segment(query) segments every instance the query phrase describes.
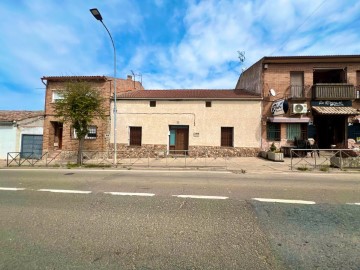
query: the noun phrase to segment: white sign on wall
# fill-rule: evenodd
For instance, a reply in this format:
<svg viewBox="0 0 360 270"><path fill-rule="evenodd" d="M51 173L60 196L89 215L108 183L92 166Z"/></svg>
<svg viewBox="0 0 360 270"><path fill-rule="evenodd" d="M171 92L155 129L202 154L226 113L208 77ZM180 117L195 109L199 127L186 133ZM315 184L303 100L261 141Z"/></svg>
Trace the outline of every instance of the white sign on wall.
<svg viewBox="0 0 360 270"><path fill-rule="evenodd" d="M274 115L281 115L287 113L288 109L288 102L286 100L282 99L280 100L274 101L271 107L271 113Z"/></svg>

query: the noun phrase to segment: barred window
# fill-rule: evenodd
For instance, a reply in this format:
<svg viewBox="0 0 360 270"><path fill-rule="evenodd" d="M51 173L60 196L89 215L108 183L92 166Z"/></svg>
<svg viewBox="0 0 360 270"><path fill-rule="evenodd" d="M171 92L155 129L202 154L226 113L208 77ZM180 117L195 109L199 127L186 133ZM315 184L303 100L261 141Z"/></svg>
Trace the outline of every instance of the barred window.
<svg viewBox="0 0 360 270"><path fill-rule="evenodd" d="M224 147L233 147L233 127L221 127L221 146Z"/></svg>
<svg viewBox="0 0 360 270"><path fill-rule="evenodd" d="M97 137L97 127L95 126L89 126L88 128L88 132L86 136L85 135L85 139L96 139ZM74 139L77 139L77 134L75 129L73 127L72 130L72 134Z"/></svg>
<svg viewBox="0 0 360 270"><path fill-rule="evenodd" d="M142 127L130 127L130 146L141 146L142 132Z"/></svg>
<svg viewBox="0 0 360 270"><path fill-rule="evenodd" d="M281 139L281 134L280 123L269 123L271 122L267 123L267 140L272 141L280 141Z"/></svg>

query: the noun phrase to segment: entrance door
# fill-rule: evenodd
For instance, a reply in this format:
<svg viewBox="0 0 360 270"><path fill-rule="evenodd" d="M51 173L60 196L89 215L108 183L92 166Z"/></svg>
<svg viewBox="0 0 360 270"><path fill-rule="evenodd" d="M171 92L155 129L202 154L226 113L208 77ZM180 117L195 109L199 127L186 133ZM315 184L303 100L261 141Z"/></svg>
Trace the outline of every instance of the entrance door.
<svg viewBox="0 0 360 270"><path fill-rule="evenodd" d="M314 116L314 123L316 127L317 138L317 142L320 148L326 149L330 149L331 145L335 145L339 146L340 145L345 144L345 137L346 128L345 130L346 120L347 116L335 115L331 115L327 116Z"/></svg>
<svg viewBox="0 0 360 270"><path fill-rule="evenodd" d="M183 155L187 154L188 146L189 131L189 127L187 126L170 126L169 151L173 154L178 154Z"/></svg>
<svg viewBox="0 0 360 270"><path fill-rule="evenodd" d="M42 155L42 150L43 136L41 135L27 135L23 134L22 137L21 152L20 156L23 157L29 157L31 154L31 157L40 159Z"/></svg>
<svg viewBox="0 0 360 270"><path fill-rule="evenodd" d="M52 122L52 123L54 130L54 150L61 149L62 149L62 145L63 129L63 123L59 122Z"/></svg>

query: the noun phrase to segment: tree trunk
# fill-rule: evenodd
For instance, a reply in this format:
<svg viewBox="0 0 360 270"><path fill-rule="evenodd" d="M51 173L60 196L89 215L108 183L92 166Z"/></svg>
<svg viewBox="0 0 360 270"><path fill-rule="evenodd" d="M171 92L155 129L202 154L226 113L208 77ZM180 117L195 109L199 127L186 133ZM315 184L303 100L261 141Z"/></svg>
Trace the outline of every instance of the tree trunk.
<svg viewBox="0 0 360 270"><path fill-rule="evenodd" d="M82 139L79 139L79 144L77 158L77 165L80 165L78 166L82 165L82 154L84 142L84 138L80 138Z"/></svg>

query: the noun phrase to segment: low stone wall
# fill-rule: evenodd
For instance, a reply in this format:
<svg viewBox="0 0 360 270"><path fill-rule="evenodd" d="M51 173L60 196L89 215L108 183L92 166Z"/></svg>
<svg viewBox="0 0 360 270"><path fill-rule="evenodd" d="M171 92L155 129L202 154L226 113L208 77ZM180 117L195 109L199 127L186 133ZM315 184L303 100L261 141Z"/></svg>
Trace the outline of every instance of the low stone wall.
<svg viewBox="0 0 360 270"><path fill-rule="evenodd" d="M229 148L221 147L199 146L189 146L189 149L186 154L190 157L247 157L257 157L261 149L257 148ZM127 145L121 145L119 144L117 149L118 151L118 157L122 157L126 158L131 157L148 157L152 158L163 157L167 154L167 145L143 145L140 147L131 147ZM170 155L181 155L185 154L181 151L178 151L178 153L170 153Z"/></svg>
<svg viewBox="0 0 360 270"><path fill-rule="evenodd" d="M241 148L233 147L229 148L221 147L199 146L190 146L189 149L189 155L190 157L194 156L201 157L255 157L259 155L260 149L258 148Z"/></svg>

